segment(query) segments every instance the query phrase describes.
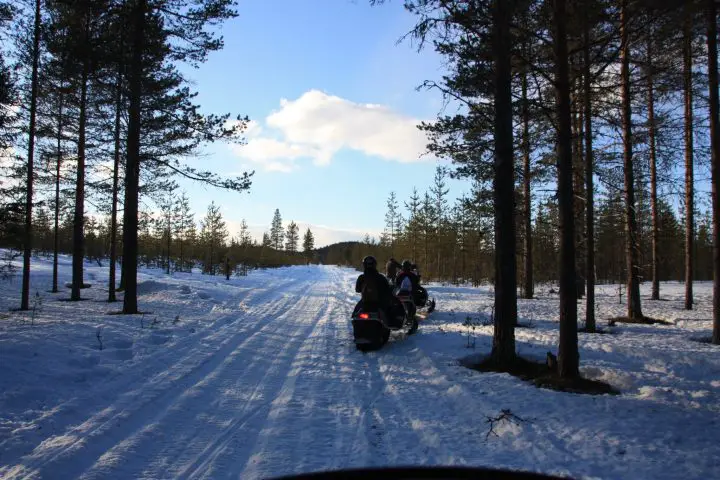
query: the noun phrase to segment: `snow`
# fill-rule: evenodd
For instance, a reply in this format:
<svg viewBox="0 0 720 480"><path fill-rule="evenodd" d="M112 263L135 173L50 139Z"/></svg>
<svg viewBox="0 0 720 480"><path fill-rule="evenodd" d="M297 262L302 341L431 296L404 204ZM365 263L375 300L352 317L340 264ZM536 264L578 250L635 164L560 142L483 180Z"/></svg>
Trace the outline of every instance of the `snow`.
<svg viewBox="0 0 720 480"><path fill-rule="evenodd" d="M408 465L478 465L530 470L589 478L711 478L720 467L720 358L717 347L696 340L710 335L712 284L695 283L696 310L683 311L683 284L663 283L660 301L649 301L649 284L642 287L645 314L671 321L673 325L616 325L610 335L579 334L582 370L586 376L609 382L623 393L618 396L587 396L538 389L506 374L478 373L460 366L461 358L490 350L492 326L486 324L491 311L493 289L431 285L428 291L438 299L438 309L410 338L397 334L381 351L361 354L353 346L349 317L357 297L353 290L356 271L326 266L295 267L264 271L228 281L195 273L167 276L158 270L144 270L139 278L140 304L146 315L107 315L121 308L106 301L107 266L86 263L86 302L66 302L70 290L49 294L51 265L46 259L33 260L32 301L37 291L43 301L34 314L8 311L18 305L20 278L0 281L0 329L0 478L262 478L310 471L367 466ZM535 300L518 301L520 319L534 326L515 330L521 355L543 359L547 351L556 352L558 297L543 287ZM615 285L598 287L598 324L625 312ZM490 435L487 417L496 417L507 408L522 421L496 423ZM70 281L70 258L61 258L60 285ZM466 317L475 323L474 348L468 348Z"/></svg>

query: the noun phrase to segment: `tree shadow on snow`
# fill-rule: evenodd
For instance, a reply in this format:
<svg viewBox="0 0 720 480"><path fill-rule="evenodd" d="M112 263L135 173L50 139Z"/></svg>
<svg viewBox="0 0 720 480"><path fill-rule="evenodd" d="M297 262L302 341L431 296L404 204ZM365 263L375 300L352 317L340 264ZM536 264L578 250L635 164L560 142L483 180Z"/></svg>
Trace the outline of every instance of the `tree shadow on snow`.
<svg viewBox="0 0 720 480"><path fill-rule="evenodd" d="M519 356L513 361L506 364L501 364L488 356L478 362L476 356L460 360L463 366L481 372L507 373L536 386L536 387L550 389L564 392L595 395L602 395L606 394L619 395L619 391L606 382L584 378L580 376L567 378L561 377L557 369L556 358L548 352L548 363L543 363L526 359Z"/></svg>

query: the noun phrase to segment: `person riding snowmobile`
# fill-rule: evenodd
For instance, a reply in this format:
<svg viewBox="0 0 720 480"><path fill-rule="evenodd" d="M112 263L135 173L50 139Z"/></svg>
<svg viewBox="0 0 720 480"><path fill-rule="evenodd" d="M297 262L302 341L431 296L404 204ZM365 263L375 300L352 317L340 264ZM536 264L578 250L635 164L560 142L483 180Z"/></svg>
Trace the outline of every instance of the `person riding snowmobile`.
<svg viewBox="0 0 720 480"><path fill-rule="evenodd" d="M416 312L416 306L415 306L419 284L418 277L411 271L412 263L408 260L404 260L401 266L403 270L397 275L396 282L396 286L398 289L398 295L409 294L413 301L408 305L409 313L413 317Z"/></svg>
<svg viewBox="0 0 720 480"><path fill-rule="evenodd" d="M397 276L394 284L402 290L408 290L414 295L418 291L419 285L419 279L417 275L412 271L412 263L408 260L404 260L401 266L402 270ZM409 282L405 281L406 278Z"/></svg>
<svg viewBox="0 0 720 480"><path fill-rule="evenodd" d="M396 278L398 269L401 268L401 264L392 257L388 261L386 265L386 275L390 283L394 285Z"/></svg>
<svg viewBox="0 0 720 480"><path fill-rule="evenodd" d="M408 260L404 260L402 266L402 270L398 275L396 279L396 287L398 287L400 291L406 290L410 292L416 306L422 307L426 305L428 295L426 290L420 284L420 275L416 273L417 271L417 265Z"/></svg>
<svg viewBox="0 0 720 480"><path fill-rule="evenodd" d="M395 324L397 316L402 316L404 311L402 305L393 294L392 290L386 277L377 271L377 262L374 256L366 256L363 260L363 273L357 278L355 289L356 293L361 293L362 297L355 310L361 306L367 309L371 309L376 308L383 311L390 324Z"/></svg>

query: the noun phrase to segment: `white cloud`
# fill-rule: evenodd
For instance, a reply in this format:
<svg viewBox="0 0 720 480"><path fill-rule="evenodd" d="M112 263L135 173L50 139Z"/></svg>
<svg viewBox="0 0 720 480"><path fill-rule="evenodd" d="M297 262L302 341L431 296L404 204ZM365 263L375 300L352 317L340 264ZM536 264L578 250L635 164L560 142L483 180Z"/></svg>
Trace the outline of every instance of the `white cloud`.
<svg viewBox="0 0 720 480"><path fill-rule="evenodd" d="M295 100L281 99L280 109L270 114L265 120L265 128L257 123L251 126L246 133L248 138L247 145L231 147L236 155L268 170L289 172L297 168L297 159L311 159L316 166L328 165L339 150L346 148L391 161L406 163L430 160L430 156L422 156L426 149L427 140L425 134L416 128L420 120L400 114L383 105L357 103L316 90L310 90Z"/></svg>
<svg viewBox="0 0 720 480"><path fill-rule="evenodd" d="M292 144L276 140L271 138L260 137L258 138L249 138L247 145L232 145L231 148L235 154L252 162L262 164L265 169L269 171L291 172L294 167L295 159L313 157L314 151L306 145Z"/></svg>

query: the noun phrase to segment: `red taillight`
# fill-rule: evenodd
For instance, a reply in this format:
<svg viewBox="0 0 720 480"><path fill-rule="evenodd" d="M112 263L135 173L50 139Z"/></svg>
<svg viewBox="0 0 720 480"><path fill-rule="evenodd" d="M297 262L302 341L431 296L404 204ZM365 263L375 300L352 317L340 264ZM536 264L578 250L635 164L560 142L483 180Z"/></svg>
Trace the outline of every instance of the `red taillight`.
<svg viewBox="0 0 720 480"><path fill-rule="evenodd" d="M368 313L361 313L357 316L361 319L369 319L370 317Z"/></svg>

